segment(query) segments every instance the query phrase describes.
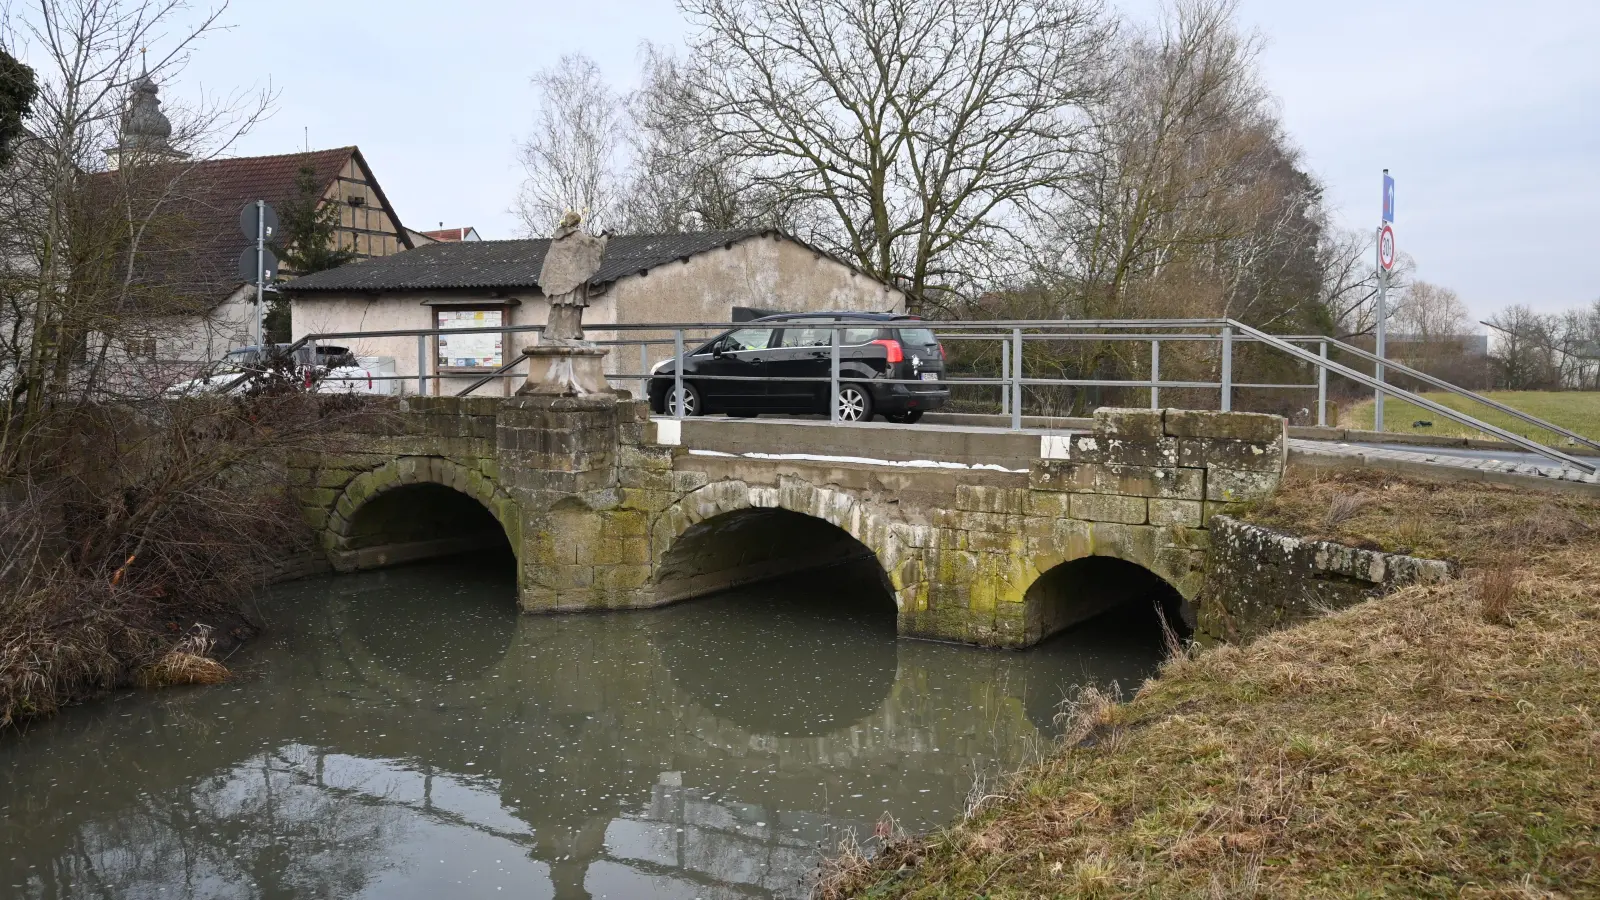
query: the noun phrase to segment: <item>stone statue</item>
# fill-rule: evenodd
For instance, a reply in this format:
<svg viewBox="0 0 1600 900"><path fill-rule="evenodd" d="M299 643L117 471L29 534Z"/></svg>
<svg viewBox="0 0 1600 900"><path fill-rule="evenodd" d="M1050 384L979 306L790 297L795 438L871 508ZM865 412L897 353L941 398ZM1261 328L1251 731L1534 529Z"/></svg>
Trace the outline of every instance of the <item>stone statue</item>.
<svg viewBox="0 0 1600 900"><path fill-rule="evenodd" d="M599 269L608 237L587 234L580 229L581 215L570 210L561 219L546 252L539 278L539 284L549 303L546 326L539 344L523 350L528 360L527 381L518 391L518 395L575 396L599 396L613 394L606 382L601 362L607 351L583 340L582 315L588 304L589 281Z"/></svg>
<svg viewBox="0 0 1600 900"><path fill-rule="evenodd" d="M582 339L582 310L588 306L588 282L599 269L608 237L590 235L579 228L581 217L577 212L568 211L558 225L544 259L538 282L550 305L543 337L544 343L578 341Z"/></svg>

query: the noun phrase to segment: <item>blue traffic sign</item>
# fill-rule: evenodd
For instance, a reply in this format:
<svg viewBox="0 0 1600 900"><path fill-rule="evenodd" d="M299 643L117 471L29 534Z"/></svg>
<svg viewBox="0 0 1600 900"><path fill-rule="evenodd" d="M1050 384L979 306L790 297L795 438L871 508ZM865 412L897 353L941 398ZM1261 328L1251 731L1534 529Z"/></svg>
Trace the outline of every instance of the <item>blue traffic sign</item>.
<svg viewBox="0 0 1600 900"><path fill-rule="evenodd" d="M1383 201L1382 222L1389 223L1394 223L1394 192L1395 186L1394 179L1388 174L1388 170L1384 170L1383 181Z"/></svg>

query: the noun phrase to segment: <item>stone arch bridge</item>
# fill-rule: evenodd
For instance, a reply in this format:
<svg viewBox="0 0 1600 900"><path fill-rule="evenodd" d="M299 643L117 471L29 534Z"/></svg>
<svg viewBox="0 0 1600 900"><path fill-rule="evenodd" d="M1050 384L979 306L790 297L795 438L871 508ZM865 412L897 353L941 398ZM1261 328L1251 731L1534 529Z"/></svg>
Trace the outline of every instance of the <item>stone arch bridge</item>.
<svg viewBox="0 0 1600 900"><path fill-rule="evenodd" d="M1002 647L1025 647L1136 592L1148 592L1193 626L1213 514L1274 491L1283 472L1287 446L1283 419L1260 414L1100 409L1092 431L1075 433L876 424L841 426L810 420L652 419L642 402L606 398L407 398L370 433L351 435L346 450L291 459L290 482L334 569L350 572L496 545L503 534L518 562L520 605L526 613L650 607L843 561L874 558L897 607L900 634Z"/></svg>

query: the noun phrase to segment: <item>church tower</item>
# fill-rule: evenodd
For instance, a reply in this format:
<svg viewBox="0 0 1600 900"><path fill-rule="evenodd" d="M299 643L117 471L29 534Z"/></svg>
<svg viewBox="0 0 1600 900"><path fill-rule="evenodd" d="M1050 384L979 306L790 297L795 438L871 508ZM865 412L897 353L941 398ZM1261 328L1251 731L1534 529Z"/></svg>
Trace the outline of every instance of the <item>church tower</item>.
<svg viewBox="0 0 1600 900"><path fill-rule="evenodd" d="M161 109L158 86L145 72L132 84L129 102L121 118L121 128L118 146L106 149L109 169L116 171L126 159L136 155L158 161L173 161L187 158L188 154L174 149L170 143L172 125Z"/></svg>

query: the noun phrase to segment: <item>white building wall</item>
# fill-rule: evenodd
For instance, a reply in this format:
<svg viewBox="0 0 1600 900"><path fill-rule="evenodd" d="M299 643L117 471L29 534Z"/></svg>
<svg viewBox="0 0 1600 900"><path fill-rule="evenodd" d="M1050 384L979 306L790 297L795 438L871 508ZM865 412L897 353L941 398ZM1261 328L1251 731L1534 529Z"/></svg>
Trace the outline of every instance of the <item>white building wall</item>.
<svg viewBox="0 0 1600 900"><path fill-rule="evenodd" d="M650 364L672 355L671 331L616 331L597 326L616 324L728 322L735 306L799 312L838 309L861 311L904 311L904 294L796 242L772 237L757 237L619 280L592 300L585 314L586 336L594 341L620 341L605 362L607 373L639 373L639 339L659 341L647 347ZM481 291L398 292L375 294L309 294L293 298L292 333L294 341L311 334L433 328L435 307L424 304L429 300L476 301L486 305L513 299L521 302L510 311L508 326L541 325L547 320L547 300L536 290L502 292ZM330 338L361 356L394 356L403 394L417 392L418 348L417 337ZM454 394L479 376L436 375L433 339L428 337L424 357L428 393ZM503 350L507 361L536 339L531 333L514 334ZM485 385L476 394L511 394L520 383L520 379L502 379L503 385ZM620 388L636 392L639 383L630 379L614 382ZM703 330L687 340L712 336Z"/></svg>

